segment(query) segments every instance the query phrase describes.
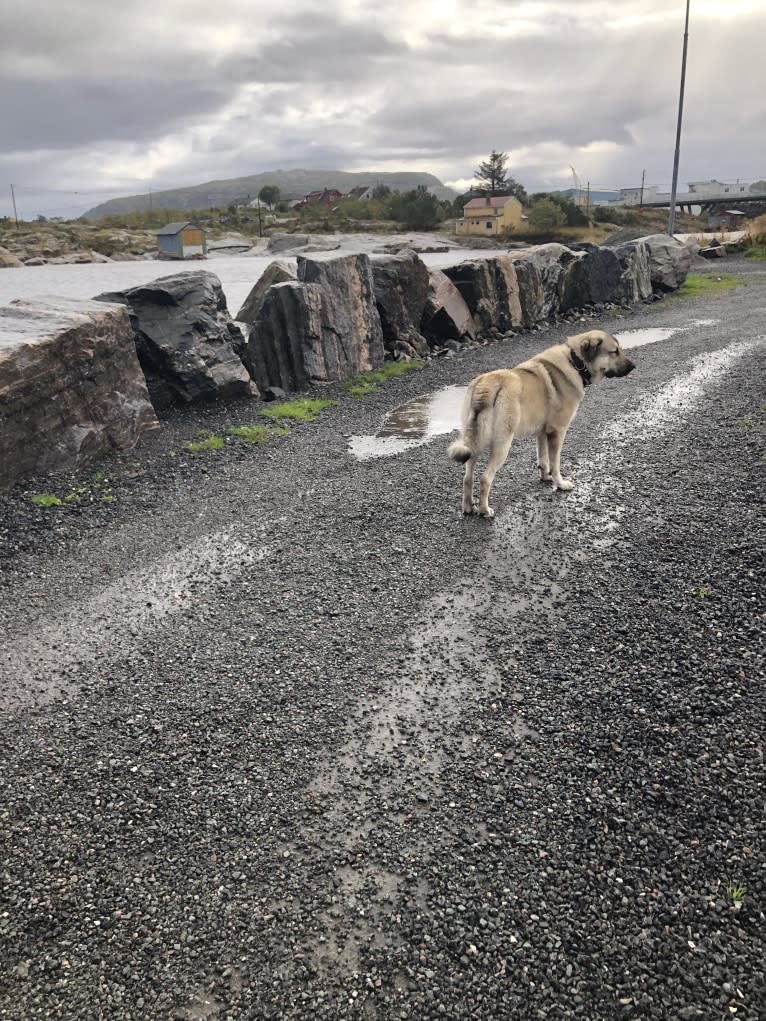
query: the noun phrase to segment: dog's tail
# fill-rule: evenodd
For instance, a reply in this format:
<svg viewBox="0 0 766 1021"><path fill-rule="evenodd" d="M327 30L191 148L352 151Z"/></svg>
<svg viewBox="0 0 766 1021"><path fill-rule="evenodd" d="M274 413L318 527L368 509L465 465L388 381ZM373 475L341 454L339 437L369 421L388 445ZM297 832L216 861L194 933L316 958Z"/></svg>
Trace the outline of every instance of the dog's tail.
<svg viewBox="0 0 766 1021"><path fill-rule="evenodd" d="M464 463L479 453L482 448L482 423L480 419L481 413L486 409L486 404L481 399L477 400L476 389L476 379L469 386L464 402L462 414L461 436L448 447L448 456L453 460L459 463Z"/></svg>

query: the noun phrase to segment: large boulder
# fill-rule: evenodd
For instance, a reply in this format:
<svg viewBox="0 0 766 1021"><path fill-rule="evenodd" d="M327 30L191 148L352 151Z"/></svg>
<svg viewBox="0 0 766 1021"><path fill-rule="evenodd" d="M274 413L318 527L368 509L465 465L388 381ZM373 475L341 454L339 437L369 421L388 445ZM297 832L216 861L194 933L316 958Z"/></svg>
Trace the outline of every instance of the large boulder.
<svg viewBox="0 0 766 1021"><path fill-rule="evenodd" d="M385 349L391 352L403 351L409 354L413 350L420 355L428 355L428 342L419 330L429 292L429 273L427 267L415 252L407 250L393 255L375 257L371 260L375 300L381 323Z"/></svg>
<svg viewBox="0 0 766 1021"><path fill-rule="evenodd" d="M543 290L542 318L547 318L561 311L563 297L568 288L568 278L573 269L585 256L583 252L576 253L566 246L556 243L550 243L534 247L523 255L524 259L537 267L540 273Z"/></svg>
<svg viewBox="0 0 766 1021"><path fill-rule="evenodd" d="M511 254L517 277L522 318L522 324L527 330L545 318L544 312L545 306L545 292L541 272L538 266L527 258L525 253Z"/></svg>
<svg viewBox="0 0 766 1021"><path fill-rule="evenodd" d="M99 294L95 300L127 304L134 331L136 347L155 408L164 408L173 404L185 405L201 401L254 396L257 392L240 357L247 340L228 312L225 297L218 276L206 271L176 273L124 291Z"/></svg>
<svg viewBox="0 0 766 1021"><path fill-rule="evenodd" d="M440 270L432 269L429 273L429 289L421 321L421 329L430 344L443 344L448 340L471 340L475 338L475 327L471 313L461 293L447 275Z"/></svg>
<svg viewBox="0 0 766 1021"><path fill-rule="evenodd" d="M673 291L682 285L691 267L692 254L687 246L666 234L655 234L638 239L647 247L652 286L655 291Z"/></svg>
<svg viewBox="0 0 766 1021"><path fill-rule="evenodd" d="M473 317L477 335L485 335L494 331L507 332L522 325L523 320L517 275L513 261L507 254L484 259L468 260L444 269L444 273L451 279L464 299Z"/></svg>
<svg viewBox="0 0 766 1021"><path fill-rule="evenodd" d="M237 321L246 323L252 326L255 322L266 292L273 285L296 279L297 275L297 268L291 264L281 260L275 260L268 265L247 296L236 316Z"/></svg>
<svg viewBox="0 0 766 1021"><path fill-rule="evenodd" d="M244 358L246 365L262 389L277 386L287 391L300 390L313 383L345 380L380 366L384 357L383 333L375 301L372 270L368 256L360 254L322 260L298 258L298 281L281 283L271 287L266 293L249 338Z"/></svg>
<svg viewBox="0 0 766 1021"><path fill-rule="evenodd" d="M0 268L17 268L23 265L22 261L5 247L0 246Z"/></svg>
<svg viewBox="0 0 766 1021"><path fill-rule="evenodd" d="M0 307L0 488L31 474L49 470L75 470L112 449L133 448L145 432L158 426L136 352L131 324L125 307L92 301L49 297L18 301Z"/></svg>
<svg viewBox="0 0 766 1021"><path fill-rule="evenodd" d="M619 291L622 271L619 260L613 250L584 242L571 245L572 251L585 253L585 257L578 260L570 266L570 272L566 275L561 302L562 311L614 301Z"/></svg>
<svg viewBox="0 0 766 1021"><path fill-rule="evenodd" d="M646 245L639 241L631 241L615 246L613 249L621 267L621 277L615 300L631 305L645 300L651 296L652 292L651 274L648 249Z"/></svg>

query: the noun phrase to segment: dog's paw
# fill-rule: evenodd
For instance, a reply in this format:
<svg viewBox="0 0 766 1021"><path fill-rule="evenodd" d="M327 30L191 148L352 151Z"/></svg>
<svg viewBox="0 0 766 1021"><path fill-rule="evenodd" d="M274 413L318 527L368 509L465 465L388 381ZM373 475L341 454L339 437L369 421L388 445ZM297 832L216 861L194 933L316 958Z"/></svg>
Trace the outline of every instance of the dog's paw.
<svg viewBox="0 0 766 1021"><path fill-rule="evenodd" d="M479 512L481 516L489 520L493 519L495 515L494 509L488 506L487 508Z"/></svg>
<svg viewBox="0 0 766 1021"><path fill-rule="evenodd" d="M463 505L462 512L464 516L470 516L474 515L478 513L478 507L474 504L469 505Z"/></svg>
<svg viewBox="0 0 766 1021"><path fill-rule="evenodd" d="M567 492L572 490L574 487L574 483L567 479L562 478L555 484L555 488L561 491Z"/></svg>

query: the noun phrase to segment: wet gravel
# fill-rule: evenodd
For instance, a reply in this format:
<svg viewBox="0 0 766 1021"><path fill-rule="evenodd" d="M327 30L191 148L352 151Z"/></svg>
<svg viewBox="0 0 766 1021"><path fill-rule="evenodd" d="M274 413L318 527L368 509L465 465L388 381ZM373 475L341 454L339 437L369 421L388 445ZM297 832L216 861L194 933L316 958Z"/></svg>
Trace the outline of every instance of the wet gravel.
<svg viewBox="0 0 766 1021"><path fill-rule="evenodd" d="M262 448L231 441L223 451L192 455L183 448L202 429L218 433L256 417L250 404L175 414L146 446L77 477L38 479L0 498L0 623L3 632L0 746L0 1018L223 1019L759 1018L766 1018L766 849L764 845L764 476L766 449L766 276L745 266L746 287L714 298L664 301L627 317L587 320L606 329L685 326L667 342L636 349L637 372L589 392L564 448L565 469L578 483L573 494L553 494L534 480L532 444L519 444L495 482L495 523L460 516L459 475L440 439L392 458L357 463L346 451L349 435L372 433L396 404L525 356L565 335L562 326L440 360L361 401L328 387L338 406ZM676 400L668 416L668 383L700 368L700 357L744 343L752 346ZM59 508L34 507L33 493L78 494Z"/></svg>

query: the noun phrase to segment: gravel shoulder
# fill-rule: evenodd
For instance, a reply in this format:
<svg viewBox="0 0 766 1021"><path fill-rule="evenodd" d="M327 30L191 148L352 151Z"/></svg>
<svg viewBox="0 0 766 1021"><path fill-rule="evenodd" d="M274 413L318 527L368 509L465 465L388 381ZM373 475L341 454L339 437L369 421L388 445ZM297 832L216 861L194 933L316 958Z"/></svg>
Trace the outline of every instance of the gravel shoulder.
<svg viewBox="0 0 766 1021"><path fill-rule="evenodd" d="M620 320L587 321L614 331L649 326L680 328L668 341L635 349L636 373L589 391L564 448L565 467L578 484L573 494L553 494L535 481L533 444L519 443L496 480L494 524L459 515L459 469L447 461L441 439L392 458L357 463L347 452L348 435L374 432L387 412L404 400L522 358L564 337L560 326L435 363L361 401L328 387L338 406L274 444L192 456L183 449L201 428L217 433L255 417L251 404L174 415L144 449L106 461L101 478L39 480L0 499L1 768L0 1018L379 1018L763 1018L766 1014L766 849L764 845L764 471L766 467L766 275L742 263L745 287L713 298L663 301ZM52 509L33 508L25 493L84 487L80 502Z"/></svg>

